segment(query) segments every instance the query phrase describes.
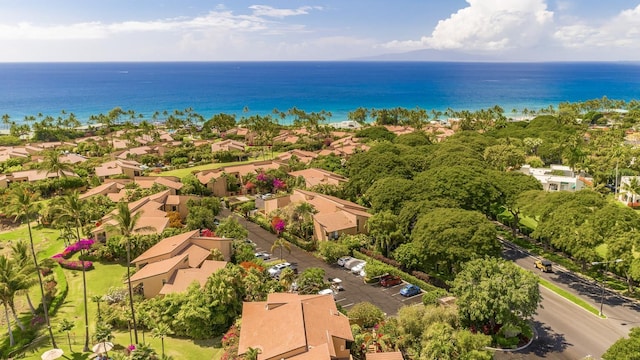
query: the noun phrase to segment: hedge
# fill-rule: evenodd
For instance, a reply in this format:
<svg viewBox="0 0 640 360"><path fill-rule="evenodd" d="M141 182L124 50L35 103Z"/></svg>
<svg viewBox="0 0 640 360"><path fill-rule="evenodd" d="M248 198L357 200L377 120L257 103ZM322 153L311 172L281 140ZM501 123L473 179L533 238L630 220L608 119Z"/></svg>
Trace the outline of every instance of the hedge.
<svg viewBox="0 0 640 360"><path fill-rule="evenodd" d="M401 278L405 281L418 286L424 291L427 292L435 290L439 288L419 279L412 275L406 273L397 268L368 256L361 252L354 250L353 255L354 257L377 265L381 267L386 269L389 274L397 276Z"/></svg>

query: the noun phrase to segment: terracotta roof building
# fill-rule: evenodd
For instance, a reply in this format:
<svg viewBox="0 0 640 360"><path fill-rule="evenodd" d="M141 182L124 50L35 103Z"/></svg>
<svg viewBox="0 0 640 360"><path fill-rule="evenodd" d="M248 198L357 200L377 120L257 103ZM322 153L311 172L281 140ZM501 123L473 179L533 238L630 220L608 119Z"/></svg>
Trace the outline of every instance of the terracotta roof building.
<svg viewBox="0 0 640 360"><path fill-rule="evenodd" d="M143 171L140 167L141 164L135 161L125 160L117 160L113 161L107 162L95 168L95 172L96 176L102 180L108 177L115 175L125 175L130 178L137 176L141 176Z"/></svg>
<svg viewBox="0 0 640 360"><path fill-rule="evenodd" d="M317 212L313 217L314 223L314 238L320 241L336 239L342 234L352 234L367 233L366 226L366 222L371 215L367 211L368 209L355 203L332 196L299 189L295 189L290 195L280 197L276 197L264 200L264 212L268 214L278 209L293 203L305 202L313 205Z"/></svg>
<svg viewBox="0 0 640 360"><path fill-rule="evenodd" d="M226 260L230 259L232 239L200 236L199 229L165 238L136 258L131 261L139 270L131 278L132 286L139 287L146 298L177 292L184 292L194 281L203 286L206 282L209 276L226 266L226 261L211 261L211 249L219 249Z"/></svg>
<svg viewBox="0 0 640 360"><path fill-rule="evenodd" d="M332 185L340 185L348 181L348 179L342 176L332 172L323 169L315 168L310 168L297 171L293 171L288 173L291 177L303 177L305 180L305 187L310 188L319 185L325 184Z"/></svg>
<svg viewBox="0 0 640 360"><path fill-rule="evenodd" d="M404 360L404 359L401 352L383 352L379 353L368 353L365 355L365 359L368 360Z"/></svg>
<svg viewBox="0 0 640 360"><path fill-rule="evenodd" d="M250 348L259 349L258 360L278 360L282 359L301 360L345 360L350 359L350 346L353 339L348 318L338 311L333 297L329 295L302 295L287 293L273 293L268 295L266 302L244 302L243 308L238 351L239 356L245 354Z"/></svg>

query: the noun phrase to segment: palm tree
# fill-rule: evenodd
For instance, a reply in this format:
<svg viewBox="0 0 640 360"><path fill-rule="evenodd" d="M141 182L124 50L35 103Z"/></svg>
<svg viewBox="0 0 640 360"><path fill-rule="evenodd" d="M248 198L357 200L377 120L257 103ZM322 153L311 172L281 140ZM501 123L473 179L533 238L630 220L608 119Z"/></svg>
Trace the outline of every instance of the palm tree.
<svg viewBox="0 0 640 360"><path fill-rule="evenodd" d="M102 301L102 296L98 295L94 295L93 297L92 295L92 301L96 303L97 304L97 308L98 316L97 315L98 321L102 320L101 312L100 308L100 304Z"/></svg>
<svg viewBox="0 0 640 360"><path fill-rule="evenodd" d="M258 358L258 356L261 352L261 350L257 348L255 348L249 347L245 353L244 355L244 359L247 360L257 360Z"/></svg>
<svg viewBox="0 0 640 360"><path fill-rule="evenodd" d="M135 343L138 344L138 340L134 307L133 300L133 292L130 279L131 245L131 236L135 230L152 230L152 227L144 227L138 228L137 224L143 212L141 211L132 214L126 202L119 202L117 206L117 212L112 216L116 223L115 225L107 224L105 225L105 229L110 232L116 232L123 236L127 244L127 279L129 295L129 300L132 320L134 333Z"/></svg>
<svg viewBox="0 0 640 360"><path fill-rule="evenodd" d="M60 332L66 332L67 334L69 349L70 352L72 352L72 348L70 336L70 331L75 327L74 323L66 319L64 319L59 323L58 328ZM90 350L85 350L88 351Z"/></svg>
<svg viewBox="0 0 640 360"><path fill-rule="evenodd" d="M84 200L80 199L78 191L75 191L70 194L61 197L59 203L54 207L57 215L56 222L60 222L68 224L73 224L75 227L77 241L81 241L80 229L83 225L82 220L84 218L86 203ZM83 291L83 298L85 325L85 343L82 351L88 352L90 350L89 345L89 333L88 310L86 276L85 263L83 258L84 250L81 250L80 260L82 269Z"/></svg>
<svg viewBox="0 0 640 360"><path fill-rule="evenodd" d="M73 172L73 168L72 164L60 161L59 153L55 151L48 151L44 153L44 157L42 165L43 170L50 172L56 173L60 177L67 177L66 172Z"/></svg>
<svg viewBox="0 0 640 360"><path fill-rule="evenodd" d="M313 228L313 215L318 212L312 204L306 202L302 202L295 206L292 215L292 220L298 223L299 230L299 234L306 240L308 240L308 230Z"/></svg>
<svg viewBox="0 0 640 360"><path fill-rule="evenodd" d="M160 338L161 340L161 349L162 358L165 358L165 354L164 339L167 336L173 333L170 327L165 323L161 322L156 325L152 330L152 336L155 338Z"/></svg>
<svg viewBox="0 0 640 360"><path fill-rule="evenodd" d="M10 326L9 313L9 308L13 314L14 319L17 325L24 331L25 329L24 325L18 318L15 309L14 299L16 293L19 289L23 289L25 284L23 280L24 276L17 267L14 261L13 261L4 255L0 255L0 302L2 302L5 307L5 313L9 331L10 341L13 342L13 334Z"/></svg>
<svg viewBox="0 0 640 360"><path fill-rule="evenodd" d="M289 242L282 238L278 238L274 243L271 248L271 252L273 253L275 249L279 248L280 250L280 259L282 260L283 258L282 253L284 247L288 252L290 255L291 251L291 246Z"/></svg>
<svg viewBox="0 0 640 360"><path fill-rule="evenodd" d="M17 266L26 276L25 282L26 281L30 282L29 287L31 287L31 285L35 285L36 281L32 276L35 271L33 264L29 258L29 253L27 242L20 240L11 245L13 259L16 263ZM24 290L24 295L26 296L27 302L30 308L32 315L35 315L35 308L30 298L28 290Z"/></svg>
<svg viewBox="0 0 640 360"><path fill-rule="evenodd" d="M4 305L5 313L5 320L7 324L8 328L9 342L9 346L12 347L15 345L15 341L12 330L9 315L9 311L8 306L3 300L2 303ZM0 299L6 288L4 285L5 284L0 283Z"/></svg>
<svg viewBox="0 0 640 360"><path fill-rule="evenodd" d="M631 195L631 202L634 206L637 199L637 196L640 195L640 179L637 177L631 177L628 183L623 184L622 188Z"/></svg>
<svg viewBox="0 0 640 360"><path fill-rule="evenodd" d="M57 348L49 320L48 308L41 274L34 245L32 232L30 223L31 215L36 213L36 202L39 196L37 193L34 193L21 186L16 186L10 193L9 203L7 209L10 214L15 215L16 219L23 217L27 222L31 251L34 264L38 278L41 292L43 309L45 323L47 327L53 348Z"/></svg>

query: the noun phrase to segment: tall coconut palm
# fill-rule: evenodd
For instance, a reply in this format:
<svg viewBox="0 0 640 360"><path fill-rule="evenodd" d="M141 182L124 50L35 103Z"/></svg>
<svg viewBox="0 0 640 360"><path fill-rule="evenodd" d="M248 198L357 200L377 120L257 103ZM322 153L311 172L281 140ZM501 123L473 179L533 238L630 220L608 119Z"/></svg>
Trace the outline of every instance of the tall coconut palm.
<svg viewBox="0 0 640 360"><path fill-rule="evenodd" d="M27 286L24 280L25 276L20 271L20 270L13 261L4 255L0 255L0 302L10 309L17 325L24 331L25 327L17 316L14 300L17 292L26 288Z"/></svg>
<svg viewBox="0 0 640 360"><path fill-rule="evenodd" d="M35 214L37 209L36 202L39 197L39 195L30 191L24 187L18 186L11 190L9 197L9 203L7 207L8 212L17 218L24 218L27 224L32 255L34 264L38 278L42 299L43 311L45 323L47 327L53 348L57 348L49 318L48 309L42 278L34 245L32 231L30 223L32 214Z"/></svg>
<svg viewBox="0 0 640 360"><path fill-rule="evenodd" d="M153 230L153 227L138 227L137 224L142 214L142 210L132 214L126 202L119 202L117 206L117 211L112 218L116 224L105 224L105 229L109 232L116 232L123 236L126 242L127 264L127 278L130 308L133 326L135 343L138 344L137 328L133 300L133 292L130 279L131 251L131 236L135 230Z"/></svg>
<svg viewBox="0 0 640 360"><path fill-rule="evenodd" d="M75 227L76 240L80 242L81 238L80 229L83 225L83 220L86 206L86 202L79 198L79 193L75 191L58 199L60 201L54 206L56 215L56 222L60 223L71 224ZM86 277L85 263L81 254L80 258L82 270L83 290L83 298L85 325L85 341L83 351L87 352L90 351L89 344L89 332L88 309Z"/></svg>
<svg viewBox="0 0 640 360"><path fill-rule="evenodd" d="M29 283L29 288L37 282L35 278L32 276L35 271L35 269L29 256L28 244L24 241L20 240L12 243L11 247L13 260L15 261L17 266L26 277L25 281ZM35 308L30 298L28 289L23 291L26 298L31 311L32 315L35 315Z"/></svg>

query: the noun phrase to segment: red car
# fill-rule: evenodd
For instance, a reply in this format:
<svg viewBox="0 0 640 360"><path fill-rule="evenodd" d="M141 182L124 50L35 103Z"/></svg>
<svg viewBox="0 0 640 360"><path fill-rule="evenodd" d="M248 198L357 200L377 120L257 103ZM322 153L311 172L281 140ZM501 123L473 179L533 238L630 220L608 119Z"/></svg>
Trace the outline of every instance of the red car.
<svg viewBox="0 0 640 360"><path fill-rule="evenodd" d="M402 279L400 277L392 275L384 275L380 280L380 285L384 287L389 287L397 285L402 283Z"/></svg>

